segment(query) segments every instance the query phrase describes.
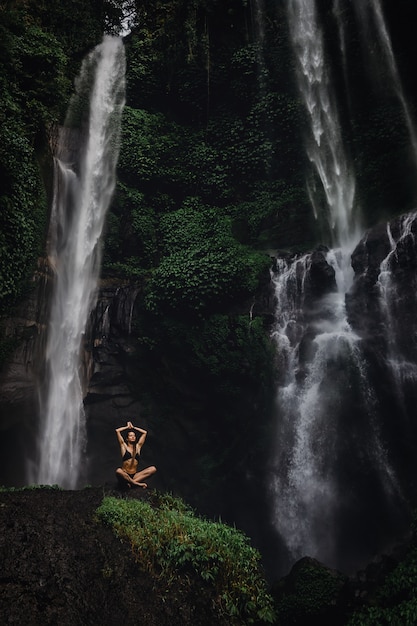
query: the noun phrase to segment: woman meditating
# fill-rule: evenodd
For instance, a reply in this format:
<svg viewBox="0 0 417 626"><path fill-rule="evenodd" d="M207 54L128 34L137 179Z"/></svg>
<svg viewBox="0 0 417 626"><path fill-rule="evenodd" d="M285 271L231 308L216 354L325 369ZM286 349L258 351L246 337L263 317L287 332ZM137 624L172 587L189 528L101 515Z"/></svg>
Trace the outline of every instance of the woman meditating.
<svg viewBox="0 0 417 626"><path fill-rule="evenodd" d="M126 426L115 429L119 443L122 459L122 466L116 470L117 477L120 482L128 487L139 487L146 488L147 484L143 481L157 471L155 466L151 466L138 472L138 465L141 449L146 439L147 431L138 427L134 427L129 420ZM128 431L125 440L122 435L123 431ZM138 437L138 432L141 435Z"/></svg>

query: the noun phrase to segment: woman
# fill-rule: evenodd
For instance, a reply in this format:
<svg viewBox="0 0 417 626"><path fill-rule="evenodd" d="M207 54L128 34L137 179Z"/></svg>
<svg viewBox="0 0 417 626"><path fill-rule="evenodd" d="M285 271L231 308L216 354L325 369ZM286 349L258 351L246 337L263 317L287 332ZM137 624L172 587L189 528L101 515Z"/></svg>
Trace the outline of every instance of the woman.
<svg viewBox="0 0 417 626"><path fill-rule="evenodd" d="M122 459L122 466L116 470L116 475L120 482L128 487L139 487L146 488L147 484L142 481L156 472L156 466L151 466L138 472L138 465L141 449L145 441L147 435L147 431L133 426L130 420L125 427L121 427L116 430L117 437L119 442ZM121 433L127 430L129 431L125 440ZM139 440L137 433L140 433Z"/></svg>

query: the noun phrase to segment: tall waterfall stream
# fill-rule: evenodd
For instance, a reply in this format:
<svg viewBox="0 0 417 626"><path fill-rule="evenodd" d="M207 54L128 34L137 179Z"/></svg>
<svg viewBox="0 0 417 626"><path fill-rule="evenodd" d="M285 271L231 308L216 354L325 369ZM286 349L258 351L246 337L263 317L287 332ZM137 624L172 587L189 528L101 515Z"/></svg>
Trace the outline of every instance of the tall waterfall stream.
<svg viewBox="0 0 417 626"><path fill-rule="evenodd" d="M336 567L357 566L356 555L341 555L341 544L348 534L361 536L361 525L368 516L378 519L388 502L392 506L402 499L401 489L381 436L377 412L377 398L368 374L368 364L362 350L360 338L352 329L347 318L345 301L353 282L351 256L363 233L360 208L355 193L355 173L344 150L344 144L336 100L332 88L331 68L326 58L325 44L314 0L287 0L288 21L296 65L298 85L311 132L305 138L305 148L311 167L307 179L307 189L315 217L323 234L322 259L333 272L333 287L324 295L311 296L311 272L313 254L279 257L271 274L276 303L275 321L272 336L276 343L277 379L276 409L277 415L276 440L272 455L270 488L273 502L273 522L288 552L290 562L307 554ZM413 150L414 146L414 129L401 86L380 4L375 0L369 5L403 111ZM379 283L381 308L387 324L392 326L394 288L390 278L390 257L395 254L396 244L391 235L391 252L381 265ZM389 357L395 380L399 381L409 367L396 356L392 345ZM376 498L363 508L363 484ZM405 223L399 239L410 233L410 224ZM364 21L362 2L358 0L357 14ZM372 555L372 540L365 548ZM339 37L343 37L343 28L339 22ZM343 38L340 50L344 55Z"/></svg>
<svg viewBox="0 0 417 626"><path fill-rule="evenodd" d="M81 464L85 443L85 418L83 406L83 379L80 371L84 335L89 315L94 305L101 258L100 241L106 214L115 185L115 173L119 147L120 123L125 94L125 64L124 47L121 38L105 36L102 42L84 60L76 85L76 92L70 104L65 125L61 132L56 159L54 203L52 212L49 254L55 273L46 351L46 387L41 394L39 445L39 458L33 479L38 484L57 484L65 488L76 488L81 477ZM84 125L79 132L79 139L72 129L73 120L81 115Z"/></svg>

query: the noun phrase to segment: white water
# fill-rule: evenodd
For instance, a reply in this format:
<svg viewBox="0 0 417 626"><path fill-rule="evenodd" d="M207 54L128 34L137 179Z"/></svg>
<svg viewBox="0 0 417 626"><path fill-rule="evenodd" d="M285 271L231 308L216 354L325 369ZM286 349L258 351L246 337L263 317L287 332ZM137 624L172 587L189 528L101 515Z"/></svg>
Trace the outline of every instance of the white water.
<svg viewBox="0 0 417 626"><path fill-rule="evenodd" d="M391 40L385 21L383 12L380 0L369 0L365 2L362 0L355 0L354 6L361 23L365 25L366 46L369 50L369 40L374 38L376 33L377 40L379 40L385 59L385 65L389 70L394 88L401 105L412 148L415 165L417 166L417 133L407 100L405 96L403 87L392 47ZM370 22L373 22L375 33L370 26Z"/></svg>
<svg viewBox="0 0 417 626"><path fill-rule="evenodd" d="M56 160L55 194L52 219L50 259L56 273L51 307L46 354L46 391L41 399L39 445L39 462L33 479L40 484L57 484L65 488L77 487L81 474L86 437L81 360L84 335L90 312L94 304L101 258L100 241L106 214L115 186L115 171L118 155L121 112L124 104L125 78L125 61L123 44L120 38L105 36L102 42L84 60L76 85L77 94L70 105L67 117L68 123L80 107L86 107L85 97L88 93L88 118L85 129L86 139L78 160L74 163L64 145Z"/></svg>
<svg viewBox="0 0 417 626"><path fill-rule="evenodd" d="M346 87L348 88L347 67L347 60L346 41L345 26L343 18L343 14L342 9L341 0L334 0L333 5L333 15L335 16L338 29L338 33L343 65L344 79Z"/></svg>
<svg viewBox="0 0 417 626"><path fill-rule="evenodd" d="M298 84L311 131L306 141L306 151L312 166L314 183L308 186L309 195L316 219L323 224L330 248L325 257L335 274L335 290L315 302L313 311L307 297L312 257L310 253L298 259L278 260L276 271L271 275L276 297L276 321L273 334L277 347L277 365L278 373L277 408L278 424L271 482L274 505L274 523L293 559L309 554L336 566L337 519L342 501L349 499L343 492L339 471L343 461L353 474L364 463L373 468L376 485L388 494L396 491L396 482L381 441L375 417L375 398L368 380L367 371L358 336L352 330L346 317L345 298L354 278L349 258L361 235L360 217L355 200L355 177L344 148L344 143L327 64L323 37L313 0L287 0L289 25L297 66ZM356 441L354 431L349 424L359 404L368 420L361 428L366 435L364 441ZM351 408L344 407L346 391L351 386Z"/></svg>
<svg viewBox="0 0 417 626"><path fill-rule="evenodd" d="M380 295L380 306L385 327L385 336L387 340L387 362L392 374L392 379L396 387L396 397L404 410L404 382L410 382L417 383L417 364L405 356L399 348L398 333L398 325L402 322L399 307L399 295L397 286L392 273L392 265L397 259L398 247L408 238L415 239L412 228L417 218L417 211L400 218L400 231L396 240L392 234L390 224L387 225L387 234L390 244L390 251L381 264L377 284Z"/></svg>
<svg viewBox="0 0 417 626"><path fill-rule="evenodd" d="M280 377L277 390L278 422L271 484L274 501L274 523L293 559L308 555L335 566L336 540L340 502L346 499L339 474L342 466L351 463L344 458L351 456L353 463L374 468L381 486L388 496L398 491L397 484L382 443L376 418L376 400L368 379L366 363L361 351L359 338L351 329L346 319L343 292L337 291L323 299L313 321L308 322L309 310L305 303L311 260L310 254L295 260L278 259L278 269L272 275L276 299L276 323L272 335L277 347L277 367ZM348 420L354 422L356 403L347 401L347 409L342 408L348 388L359 400L368 422L359 427L365 439L359 440Z"/></svg>
<svg viewBox="0 0 417 626"><path fill-rule="evenodd" d="M352 239L357 240L358 226L354 212L355 206L355 180L344 149L342 134L330 82L325 55L323 36L317 20L315 2L310 0L288 0L288 13L291 36L297 63L297 76L300 90L310 124L311 133L306 146L307 154L322 185L320 192L312 184L309 188L309 194L316 218L326 222L326 231L330 233L329 244L338 246L351 247Z"/></svg>

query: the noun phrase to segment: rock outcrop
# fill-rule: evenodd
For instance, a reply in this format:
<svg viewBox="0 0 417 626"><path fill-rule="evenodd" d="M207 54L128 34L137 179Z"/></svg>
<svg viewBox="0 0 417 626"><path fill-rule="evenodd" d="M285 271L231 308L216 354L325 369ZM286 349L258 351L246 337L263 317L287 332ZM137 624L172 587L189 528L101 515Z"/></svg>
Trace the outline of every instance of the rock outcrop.
<svg viewBox="0 0 417 626"><path fill-rule="evenodd" d="M0 372L0 480L2 484L18 485L24 484L26 478L24 464L15 462L16 457L27 458L33 449L38 415L38 399L39 379L45 347L50 278L52 270L47 259L39 259L38 268L33 277L33 288L27 298L14 309L13 315L1 321L4 335L13 347L10 357Z"/></svg>
<svg viewBox="0 0 417 626"><path fill-rule="evenodd" d="M0 624L34 624L72 626L114 625L118 624L152 626L210 626L214 624L228 624L212 612L212 594L202 590L201 581L192 582L188 575L186 585L178 577L178 584L168 590L165 585L150 577L135 559L129 544L121 542L108 527L103 526L94 515L104 496L102 488L78 491L63 491L55 489L42 489L6 492L0 493L0 521L2 529L0 540L1 563L0 568ZM148 498L145 492L140 497Z"/></svg>
<svg viewBox="0 0 417 626"><path fill-rule="evenodd" d="M356 275L352 288L346 299L346 305L349 322L361 339L361 347L367 363L367 375L375 395L375 402L378 408L380 432L383 440L388 441L391 454L390 459L408 493L415 497L415 482L414 460L416 452L417 428L415 421L415 408L417 400L417 287L417 214L413 212L395 219L386 224L380 224L369 230L354 250L351 261Z"/></svg>

